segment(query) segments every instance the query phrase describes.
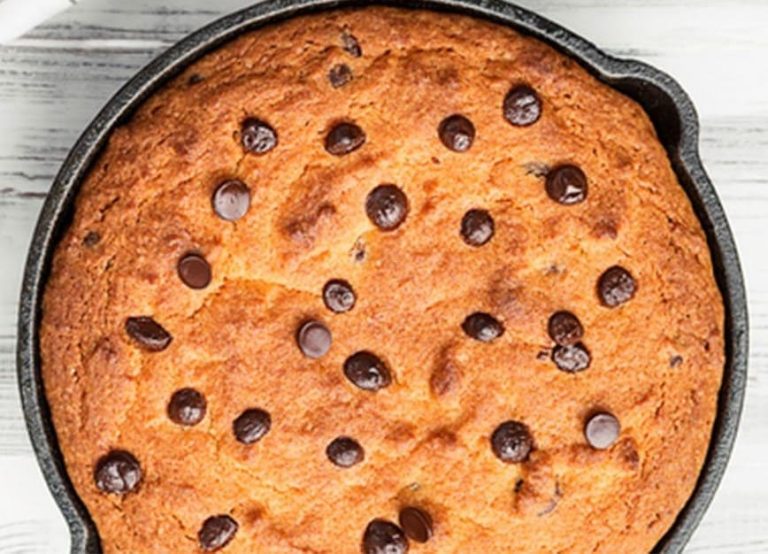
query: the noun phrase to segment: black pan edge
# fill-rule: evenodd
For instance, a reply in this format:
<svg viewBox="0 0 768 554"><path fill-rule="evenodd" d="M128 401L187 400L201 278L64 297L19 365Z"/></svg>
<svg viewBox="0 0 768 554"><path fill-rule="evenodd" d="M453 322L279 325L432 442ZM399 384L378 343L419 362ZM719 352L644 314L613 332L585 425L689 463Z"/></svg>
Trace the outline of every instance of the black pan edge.
<svg viewBox="0 0 768 554"><path fill-rule="evenodd" d="M18 323L17 366L20 392L28 430L41 470L71 530L73 554L97 554L101 551L97 532L87 512L68 479L57 442L41 380L38 345L43 291L55 247L68 222L78 188L113 128L130 115L151 94L190 63L240 33L299 14L327 9L379 4L457 12L496 21L543 40L581 63L596 77L638 101L648 113L701 222L709 241L716 276L726 307L726 359L717 415L707 458L692 496L654 552L666 554L680 553L708 508L726 467L734 443L745 394L748 352L748 329L747 306L743 278L733 236L716 193L700 161L698 149L699 122L693 105L684 90L669 76L642 62L618 59L604 53L593 44L533 12L499 0L388 0L369 2L358 0L267 0L216 21L180 41L144 68L106 104L75 144L61 168L44 203L33 236L23 278Z"/></svg>

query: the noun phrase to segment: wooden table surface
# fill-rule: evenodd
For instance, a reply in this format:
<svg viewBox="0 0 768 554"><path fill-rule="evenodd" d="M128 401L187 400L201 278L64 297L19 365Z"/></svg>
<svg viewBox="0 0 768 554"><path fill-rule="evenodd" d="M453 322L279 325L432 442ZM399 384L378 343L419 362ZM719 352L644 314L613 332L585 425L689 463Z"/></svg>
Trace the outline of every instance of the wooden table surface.
<svg viewBox="0 0 768 554"><path fill-rule="evenodd" d="M520 0L522 4L576 31L615 55L642 59L674 75L691 95L699 110L702 124L701 148L703 160L716 186L736 236L747 281L751 326L751 350L747 400L735 451L720 490L686 551L692 553L768 553L768 245L768 89L768 0ZM22 418L15 374L17 300L26 252L41 205L63 159L82 130L115 91L152 58L186 34L224 14L248 5L246 0L86 0L7 46L0 46L0 553L66 553L69 543L67 530L37 467Z"/></svg>

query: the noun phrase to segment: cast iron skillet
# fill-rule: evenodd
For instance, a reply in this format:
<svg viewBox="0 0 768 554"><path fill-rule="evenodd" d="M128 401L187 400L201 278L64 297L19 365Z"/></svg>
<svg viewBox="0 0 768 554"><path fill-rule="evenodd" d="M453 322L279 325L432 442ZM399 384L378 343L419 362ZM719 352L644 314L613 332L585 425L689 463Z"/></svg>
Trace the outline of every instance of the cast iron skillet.
<svg viewBox="0 0 768 554"><path fill-rule="evenodd" d="M698 156L698 118L690 99L677 83L667 75L641 62L615 59L582 38L529 11L498 0L395 0L374 3L389 3L405 8L422 8L463 13L504 24L543 40L578 61L599 79L639 102L650 116L681 183L685 189L707 235L717 279L726 306L726 361L718 411L707 459L694 492L668 533L654 550L666 554L681 552L711 501L725 469L734 442L745 391L748 352L747 311L743 280L735 244L718 198ZM296 15L333 8L371 4L357 0L268 0L221 19L185 38L144 68L114 96L83 133L65 161L46 199L32 240L24 276L19 315L18 346L18 378L28 430L44 476L69 525L72 537L72 554L98 554L101 550L97 531L67 476L44 394L40 370L38 326L40 322L42 297L53 252L61 235L71 219L75 197L84 178L112 130L170 78L181 72L189 63L243 32Z"/></svg>

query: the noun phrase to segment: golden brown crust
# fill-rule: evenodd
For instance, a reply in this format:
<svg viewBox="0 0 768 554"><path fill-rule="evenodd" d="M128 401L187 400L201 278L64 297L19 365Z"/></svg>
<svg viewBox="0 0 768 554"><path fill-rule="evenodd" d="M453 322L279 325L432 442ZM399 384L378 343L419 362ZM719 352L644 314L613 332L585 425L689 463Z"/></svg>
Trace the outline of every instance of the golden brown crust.
<svg viewBox="0 0 768 554"><path fill-rule="evenodd" d="M375 8L305 17L243 36L200 61L145 103L128 124L118 129L81 190L73 223L57 249L44 303L41 350L46 391L69 474L100 531L105 552L197 553L197 530L208 515L230 513L241 527L225 552L357 552L365 525L376 516L396 521L398 507L411 503L428 508L435 522L434 538L413 552L647 552L667 530L692 490L709 442L723 365L723 310L704 235L645 114L635 103L595 80L573 61L511 30L462 16ZM541 351L551 348L546 319L559 309L571 310L580 318L593 363L577 375L560 372ZM138 492L121 497L100 493L92 481L95 461L111 448L127 449L141 461L144 477ZM365 217L364 198L379 183L397 183L407 194L411 211L400 230L382 234ZM540 170L564 162L577 163L589 177L589 196L584 203L565 208L546 197ZM352 387L341 370L345 357L362 348L378 352L393 370L393 385L373 395ZM493 456L488 438L498 424L511 418L526 422L537 448L525 464L503 464ZM528 82L543 98L543 118L531 127L512 127L501 115L501 103L511 85ZM232 177L246 181L253 193L250 212L237 223L222 222L211 210L210 196L217 184ZM617 263L629 269L639 283L635 298L615 310L601 306L594 288L601 272ZM192 386L204 393L209 408L202 424L184 429L168 420L165 408L173 391ZM174 337L167 351L151 353L136 348L123 329L127 316L153 315ZM303 358L293 339L297 324L309 316L324 320L334 333L331 351L319 361ZM595 451L584 442L583 421L595 409L610 410L622 421L622 437L610 451ZM279 146L265 156L245 155L239 141L240 124L247 115L267 120L279 133ZM368 135L364 147L345 157L332 157L322 148L326 131L339 119L354 119ZM478 133L469 153L450 153L436 136L439 122L455 112L471 119ZM492 211L497 226L493 240L481 248L468 247L457 233L463 213L478 206ZM272 430L261 442L247 447L233 440L232 420L254 405L272 413ZM213 268L213 281L204 291L186 288L176 274L177 259L191 249L203 253ZM469 340L459 325L473 311L488 311L503 321L507 332L491 345ZM325 459L325 446L338 435L354 436L365 448L365 462L342 470ZM348 280L359 293L356 307L336 316L323 306L321 287L333 277ZM340 62L350 66L353 80L335 89L327 75ZM359 40L363 56L354 57L341 46L345 28ZM97 245L82 243L92 231L101 235Z"/></svg>

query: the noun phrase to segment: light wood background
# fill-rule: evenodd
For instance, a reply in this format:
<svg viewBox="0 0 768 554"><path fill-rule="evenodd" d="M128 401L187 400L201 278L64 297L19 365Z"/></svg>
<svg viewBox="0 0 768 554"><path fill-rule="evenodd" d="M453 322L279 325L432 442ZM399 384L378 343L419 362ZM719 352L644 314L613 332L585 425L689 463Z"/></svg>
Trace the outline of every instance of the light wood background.
<svg viewBox="0 0 768 554"><path fill-rule="evenodd" d="M748 395L736 448L718 495L686 551L692 553L768 553L768 228L768 0L519 0L521 4L563 24L617 56L640 58L674 75L694 99L702 120L701 155L720 195L734 231L745 271L751 312L751 350ZM181 37L220 16L247 5L247 0L86 0L11 44L0 47L0 553L63 553L69 548L67 529L38 470L23 423L15 375L15 352L17 303L24 260L35 221L54 176L66 154L82 130L113 93L143 65Z"/></svg>

